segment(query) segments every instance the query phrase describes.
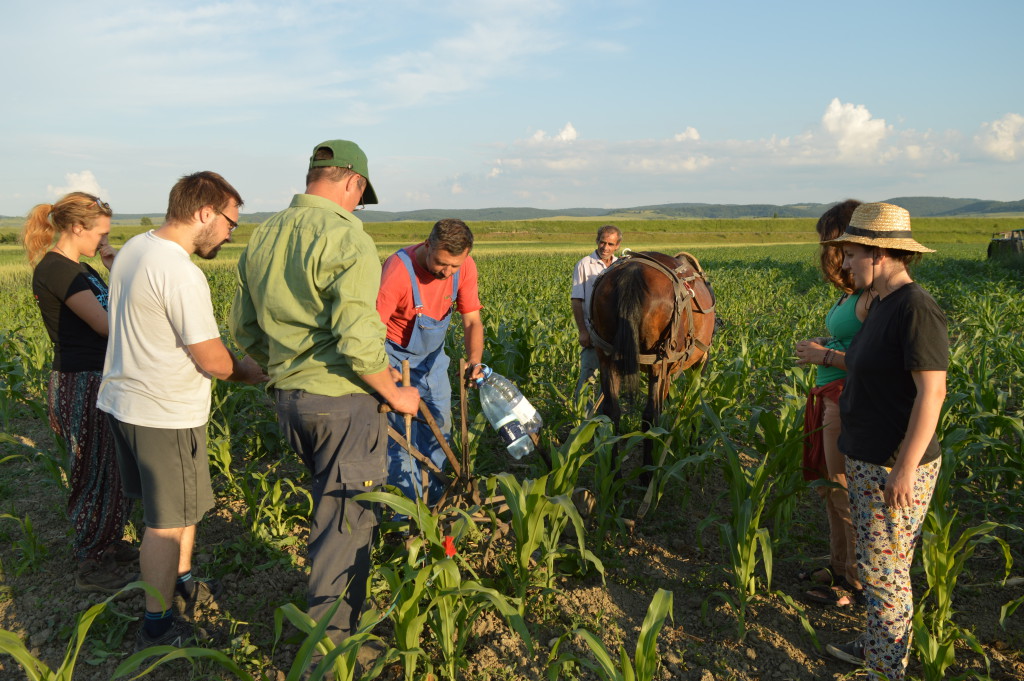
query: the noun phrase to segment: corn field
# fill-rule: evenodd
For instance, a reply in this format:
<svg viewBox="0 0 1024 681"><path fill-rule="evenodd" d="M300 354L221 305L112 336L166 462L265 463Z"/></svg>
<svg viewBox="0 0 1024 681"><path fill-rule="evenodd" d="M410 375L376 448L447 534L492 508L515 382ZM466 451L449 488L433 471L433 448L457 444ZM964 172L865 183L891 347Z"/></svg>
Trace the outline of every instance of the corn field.
<svg viewBox="0 0 1024 681"><path fill-rule="evenodd" d="M205 626L219 634L204 647L165 655L129 654L142 587L108 601L67 597L69 605L41 618L33 614L51 596L70 590L69 528L63 513L67 468L64 447L48 431L45 402L51 350L31 296L28 271L0 270L4 314L0 318L0 679L163 678L292 680L333 670L336 678L443 679L702 679L837 678L849 669L820 655L824 641L851 639L862 613L822 613L799 603L795 574L827 551L827 526L818 496L804 481L800 470L804 399L814 380L811 368L795 366L795 341L824 334L823 319L836 293L819 278L813 245L694 248L715 287L721 324L706 368L675 383L659 424L643 433L635 403L616 434L605 419L587 415L589 394L573 399L579 352L568 297L571 268L582 254L517 255L514 249L477 256L487 338L484 362L516 383L545 417L539 453L515 462L504 452L470 393L467 445L478 495L440 513L383 490L367 495L382 507L383 528L375 550L370 604L359 633L335 651L305 614L305 530L312 503L304 470L280 437L269 398L262 389L215 382L208 436L218 509L199 525L196 553L203 570L230 588ZM1019 271L984 260L984 244L947 245L914 268L914 277L934 296L950 320L951 351L948 394L938 428L943 451L942 472L915 561L916 615L910 678L1024 678L1024 533L1024 282ZM233 262L204 264L222 326L234 291ZM658 465L646 504L639 453L643 440L652 440ZM369 640L385 649L373 666L356 671L356 651ZM405 542L388 533L393 512L414 518L414 532ZM449 353L457 356L463 344L458 323L449 334Z"/></svg>

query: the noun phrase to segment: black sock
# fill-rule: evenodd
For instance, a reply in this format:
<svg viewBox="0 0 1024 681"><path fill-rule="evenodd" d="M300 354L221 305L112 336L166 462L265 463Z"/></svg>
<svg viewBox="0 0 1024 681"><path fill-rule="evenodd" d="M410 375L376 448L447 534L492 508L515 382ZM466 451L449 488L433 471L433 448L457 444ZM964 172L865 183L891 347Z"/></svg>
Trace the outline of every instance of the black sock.
<svg viewBox="0 0 1024 681"><path fill-rule="evenodd" d="M178 577L175 587L175 591L180 595L187 600L193 596L194 590L196 585L193 579L191 571L190 571Z"/></svg>
<svg viewBox="0 0 1024 681"><path fill-rule="evenodd" d="M172 611L168 610L161 612L155 612L146 610L143 624L143 630L148 637L152 639L156 638L160 636L170 629L172 622Z"/></svg>

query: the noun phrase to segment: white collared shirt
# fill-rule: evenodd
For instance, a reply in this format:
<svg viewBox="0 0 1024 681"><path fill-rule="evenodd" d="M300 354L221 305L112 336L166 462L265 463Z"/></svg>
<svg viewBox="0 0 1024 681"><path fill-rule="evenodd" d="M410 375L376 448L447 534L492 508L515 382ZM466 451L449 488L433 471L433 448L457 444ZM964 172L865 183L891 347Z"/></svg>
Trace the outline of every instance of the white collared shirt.
<svg viewBox="0 0 1024 681"><path fill-rule="evenodd" d="M571 299L583 299L583 307L584 319L588 330L591 330L590 315L590 307L594 282L597 276L603 272L608 266L599 258L596 250L583 258L575 266L572 279ZM618 258L613 255L611 260L613 264Z"/></svg>

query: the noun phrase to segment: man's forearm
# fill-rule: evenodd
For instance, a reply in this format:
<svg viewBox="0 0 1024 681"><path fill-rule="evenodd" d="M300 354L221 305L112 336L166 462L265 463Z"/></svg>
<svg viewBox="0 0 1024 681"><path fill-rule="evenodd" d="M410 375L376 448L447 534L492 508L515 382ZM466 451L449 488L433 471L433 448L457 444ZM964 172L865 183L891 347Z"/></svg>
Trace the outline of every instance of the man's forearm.
<svg viewBox="0 0 1024 681"><path fill-rule="evenodd" d="M585 325L585 319L583 309L583 299L572 298L571 301L573 316L579 332L582 332L586 330Z"/></svg>

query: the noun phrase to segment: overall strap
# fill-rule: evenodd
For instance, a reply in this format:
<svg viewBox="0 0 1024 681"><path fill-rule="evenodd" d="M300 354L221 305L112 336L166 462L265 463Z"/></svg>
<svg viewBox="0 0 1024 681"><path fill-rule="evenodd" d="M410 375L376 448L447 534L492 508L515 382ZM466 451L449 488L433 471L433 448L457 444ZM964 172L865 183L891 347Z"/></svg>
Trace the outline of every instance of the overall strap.
<svg viewBox="0 0 1024 681"><path fill-rule="evenodd" d="M414 305L414 309L418 310L423 308L422 300L417 279L412 261L405 249L401 249L395 253L404 265L409 275L410 279Z"/></svg>

